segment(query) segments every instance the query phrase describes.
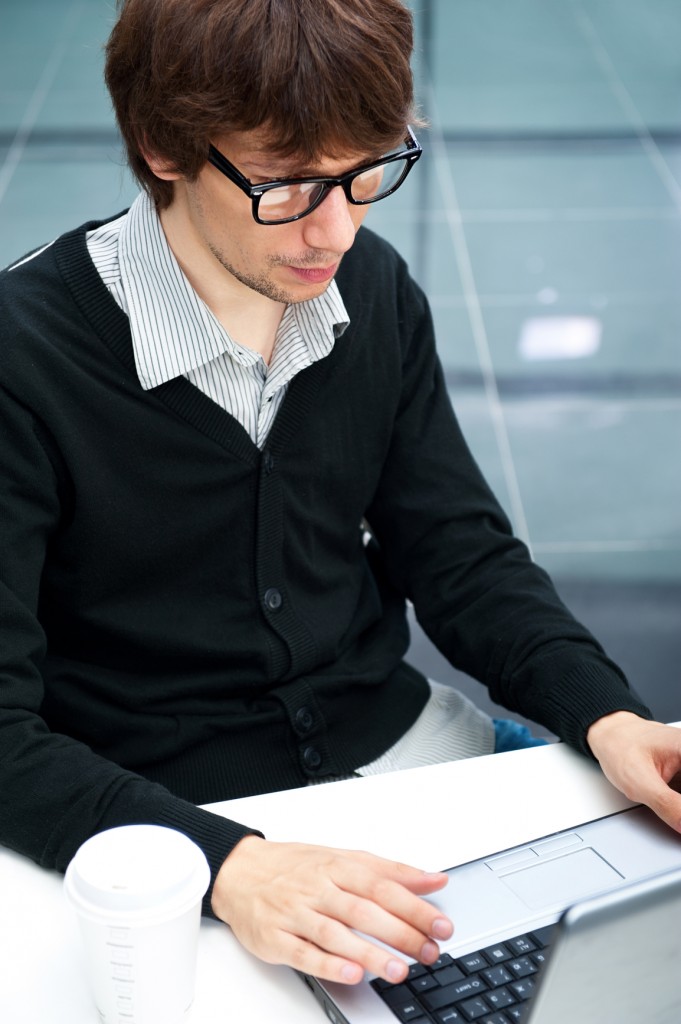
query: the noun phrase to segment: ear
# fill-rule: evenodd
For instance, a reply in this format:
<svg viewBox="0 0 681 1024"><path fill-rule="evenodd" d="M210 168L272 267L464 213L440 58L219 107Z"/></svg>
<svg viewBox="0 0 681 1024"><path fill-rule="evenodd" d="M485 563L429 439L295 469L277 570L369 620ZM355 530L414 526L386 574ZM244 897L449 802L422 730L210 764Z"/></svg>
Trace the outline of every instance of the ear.
<svg viewBox="0 0 681 1024"><path fill-rule="evenodd" d="M151 154L145 153L143 154L150 169L156 177L162 180L169 181L174 181L178 180L183 176L178 172L173 170L166 160Z"/></svg>
<svg viewBox="0 0 681 1024"><path fill-rule="evenodd" d="M145 139L143 144L140 147L141 152L149 168L155 176L162 180L171 181L179 180L182 176L180 173L173 169L172 165L168 160L157 155L149 148Z"/></svg>

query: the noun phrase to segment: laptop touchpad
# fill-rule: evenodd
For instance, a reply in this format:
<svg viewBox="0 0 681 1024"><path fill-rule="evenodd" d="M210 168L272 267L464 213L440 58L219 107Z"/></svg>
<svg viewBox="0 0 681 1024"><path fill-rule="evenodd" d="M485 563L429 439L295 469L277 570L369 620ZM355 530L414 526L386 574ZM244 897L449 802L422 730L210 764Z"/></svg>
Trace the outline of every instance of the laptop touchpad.
<svg viewBox="0 0 681 1024"><path fill-rule="evenodd" d="M590 847L539 863L505 875L499 878L531 909L541 909L556 906L564 907L588 895L602 890L615 888L624 877Z"/></svg>

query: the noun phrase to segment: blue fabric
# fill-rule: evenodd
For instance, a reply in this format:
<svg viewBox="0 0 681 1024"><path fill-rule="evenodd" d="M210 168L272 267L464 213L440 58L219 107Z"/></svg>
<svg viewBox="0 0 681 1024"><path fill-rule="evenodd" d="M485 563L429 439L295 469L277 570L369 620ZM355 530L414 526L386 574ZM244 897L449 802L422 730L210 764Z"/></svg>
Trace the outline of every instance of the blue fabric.
<svg viewBox="0 0 681 1024"><path fill-rule="evenodd" d="M549 742L542 738L533 737L527 727L511 720L505 720L493 719L495 731L495 753L503 752L537 746L545 745Z"/></svg>

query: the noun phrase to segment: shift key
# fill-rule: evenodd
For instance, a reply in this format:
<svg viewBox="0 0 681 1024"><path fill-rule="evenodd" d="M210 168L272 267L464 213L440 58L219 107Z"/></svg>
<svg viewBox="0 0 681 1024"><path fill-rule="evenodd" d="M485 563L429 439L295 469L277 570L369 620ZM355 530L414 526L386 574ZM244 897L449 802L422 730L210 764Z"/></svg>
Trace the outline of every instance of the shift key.
<svg viewBox="0 0 681 1024"><path fill-rule="evenodd" d="M420 998L428 1010L436 1010L452 1004L459 1000L476 996L487 989L487 985L480 977L472 976L458 982L423 993Z"/></svg>

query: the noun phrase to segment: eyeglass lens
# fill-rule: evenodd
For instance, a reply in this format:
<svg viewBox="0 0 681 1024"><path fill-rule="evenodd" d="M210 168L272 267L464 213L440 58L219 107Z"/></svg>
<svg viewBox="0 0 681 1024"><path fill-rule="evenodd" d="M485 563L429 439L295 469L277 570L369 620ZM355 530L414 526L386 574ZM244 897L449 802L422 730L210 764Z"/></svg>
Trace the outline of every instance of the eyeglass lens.
<svg viewBox="0 0 681 1024"><path fill-rule="evenodd" d="M258 214L261 220L268 222L274 222L301 215L313 205L323 190L323 184L314 181L287 185L267 190L260 199ZM359 203L368 203L380 199L399 184L408 167L408 161L404 158L369 168L352 179L350 189L353 200Z"/></svg>

